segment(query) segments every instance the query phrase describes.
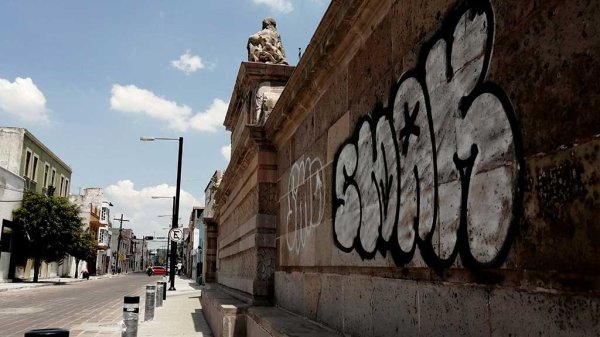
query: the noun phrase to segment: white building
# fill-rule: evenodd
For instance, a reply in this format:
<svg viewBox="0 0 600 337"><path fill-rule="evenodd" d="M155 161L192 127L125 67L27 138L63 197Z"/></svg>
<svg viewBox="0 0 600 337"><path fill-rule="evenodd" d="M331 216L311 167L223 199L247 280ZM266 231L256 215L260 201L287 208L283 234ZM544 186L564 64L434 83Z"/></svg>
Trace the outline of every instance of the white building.
<svg viewBox="0 0 600 337"><path fill-rule="evenodd" d="M80 269L85 266L91 275L99 275L107 273L109 269L111 253L109 247L111 236L110 228L112 227L110 219L110 209L111 203L103 199L103 193L101 188L85 188L82 195L71 195L70 201L76 204L81 208L80 215L83 224L82 229L91 231L97 242L97 251L95 265L89 267L85 261L80 261Z"/></svg>
<svg viewBox="0 0 600 337"><path fill-rule="evenodd" d="M17 175L1 167L0 168L0 282L5 282L12 278L9 270L11 258L12 230L13 211L20 207L23 194L25 180Z"/></svg>

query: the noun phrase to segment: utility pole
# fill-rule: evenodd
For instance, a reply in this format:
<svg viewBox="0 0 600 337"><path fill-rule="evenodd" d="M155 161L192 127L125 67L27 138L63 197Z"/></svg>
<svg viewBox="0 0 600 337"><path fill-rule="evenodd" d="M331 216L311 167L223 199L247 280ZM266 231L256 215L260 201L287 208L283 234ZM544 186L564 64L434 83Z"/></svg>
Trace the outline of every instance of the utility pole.
<svg viewBox="0 0 600 337"><path fill-rule="evenodd" d="M145 238L147 237L143 236L142 242L141 257L141 270L144 271L145 271L144 260L144 254Z"/></svg>
<svg viewBox="0 0 600 337"><path fill-rule="evenodd" d="M116 265L115 267L118 272L119 268L119 261L120 255L119 257L120 248L122 237L122 223L125 222L129 222L129 220L127 220L123 219L123 214L121 214L120 218L112 218L115 220L120 222L119 228L119 232L117 250Z"/></svg>

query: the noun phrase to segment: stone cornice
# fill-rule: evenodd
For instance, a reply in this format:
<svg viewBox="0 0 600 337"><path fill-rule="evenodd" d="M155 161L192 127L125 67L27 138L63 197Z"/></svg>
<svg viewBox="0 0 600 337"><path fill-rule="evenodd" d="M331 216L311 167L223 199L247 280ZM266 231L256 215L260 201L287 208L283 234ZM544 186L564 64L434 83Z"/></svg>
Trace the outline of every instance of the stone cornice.
<svg viewBox="0 0 600 337"><path fill-rule="evenodd" d="M296 69L290 78L283 92L265 124L266 135L276 146L292 135L293 131L308 112L326 90L335 73L347 65L376 27L376 23L381 21L392 5L393 0L355 0L351 1L333 0L320 23Z"/></svg>

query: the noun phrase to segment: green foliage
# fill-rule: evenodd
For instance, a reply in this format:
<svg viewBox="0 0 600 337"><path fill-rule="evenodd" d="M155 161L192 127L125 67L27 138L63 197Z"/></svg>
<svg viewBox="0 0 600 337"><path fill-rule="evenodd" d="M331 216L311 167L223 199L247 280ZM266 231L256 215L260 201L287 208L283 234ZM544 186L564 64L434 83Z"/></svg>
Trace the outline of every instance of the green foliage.
<svg viewBox="0 0 600 337"><path fill-rule="evenodd" d="M26 192L23 197L22 206L13 213L16 225L15 234L17 254L25 258L33 258L37 260L49 262L57 261L65 257L71 250L81 232L82 221L79 217L79 208L64 197L49 197L30 192Z"/></svg>
<svg viewBox="0 0 600 337"><path fill-rule="evenodd" d="M97 245L92 233L88 231L80 231L77 234L76 239L70 250L69 254L74 257L78 261L82 260L85 261L89 261L95 259L96 253Z"/></svg>

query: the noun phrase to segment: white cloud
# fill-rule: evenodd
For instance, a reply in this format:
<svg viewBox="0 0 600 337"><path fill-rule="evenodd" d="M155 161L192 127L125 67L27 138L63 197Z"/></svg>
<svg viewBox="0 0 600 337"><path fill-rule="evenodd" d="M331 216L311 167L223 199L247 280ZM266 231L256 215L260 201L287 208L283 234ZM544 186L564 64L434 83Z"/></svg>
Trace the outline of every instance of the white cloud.
<svg viewBox="0 0 600 337"><path fill-rule="evenodd" d="M113 217L118 217L122 213L129 222L122 224L126 228L132 228L136 236L150 235L165 236L172 219L168 216L164 217L158 217L158 215L171 215L173 198L155 199L150 198L153 196L164 196L171 197L175 195L175 186L171 186L164 184L136 189L132 180L122 180L114 184L108 186L103 190L105 199L113 203L112 213ZM181 190L180 197L179 217L180 217L179 223L187 227L189 216L193 206L199 206L198 201L188 192Z"/></svg>
<svg viewBox="0 0 600 337"><path fill-rule="evenodd" d="M291 0L254 0L252 1L256 4L262 4L266 5L276 12L287 13L288 13L294 10L293 5Z"/></svg>
<svg viewBox="0 0 600 337"><path fill-rule="evenodd" d="M151 91L139 88L134 85L129 85L123 86L118 84L114 84L111 91L112 95L110 101L111 105L111 109L123 112L139 113L158 120L167 121L170 128L180 131L187 131L187 122L192 113L192 109L185 105L180 105L175 102L157 96Z"/></svg>
<svg viewBox="0 0 600 337"><path fill-rule="evenodd" d="M31 78L23 78L17 77L14 82L0 78L0 109L24 121L29 122L44 124L49 122L48 110L46 106L46 100L44 94L40 91Z"/></svg>
<svg viewBox="0 0 600 337"><path fill-rule="evenodd" d="M158 96L148 90L139 88L134 85L125 85L114 84L111 91L112 95L110 99L111 109L124 112L141 114L155 119L168 122L168 126L172 129L185 132L190 129L202 132L216 132L222 126L229 103L217 98L213 99L211 106L204 111L193 114L191 108L186 105L181 105L177 103Z"/></svg>
<svg viewBox="0 0 600 337"><path fill-rule="evenodd" d="M228 103L220 99L214 98L211 105L208 109L193 116L189 121L190 128L200 131L214 132L218 130L218 128L222 126L228 107Z"/></svg>
<svg viewBox="0 0 600 337"><path fill-rule="evenodd" d="M226 160L229 161L231 156L231 146L230 144L222 147L221 148L221 153Z"/></svg>
<svg viewBox="0 0 600 337"><path fill-rule="evenodd" d="M178 60L171 61L171 64L173 67L183 71L184 73L189 74L194 72L200 69L204 69L206 66L198 55L192 55L188 49L184 54L182 54Z"/></svg>

